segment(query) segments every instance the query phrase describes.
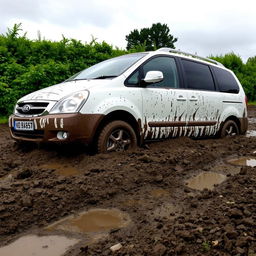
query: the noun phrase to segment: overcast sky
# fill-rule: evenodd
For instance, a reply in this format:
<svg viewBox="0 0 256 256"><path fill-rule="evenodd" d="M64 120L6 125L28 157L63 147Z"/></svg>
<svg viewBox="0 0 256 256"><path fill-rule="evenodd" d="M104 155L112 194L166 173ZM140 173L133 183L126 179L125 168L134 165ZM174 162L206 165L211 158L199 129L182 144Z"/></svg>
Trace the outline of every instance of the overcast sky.
<svg viewBox="0 0 256 256"><path fill-rule="evenodd" d="M123 49L126 47L126 42L125 37L131 30L149 27L154 23L158 22L167 24L170 28L171 34L178 38L176 49L193 53L203 56L218 55L233 52L241 56L245 62L248 57L256 56L256 0L216 0L212 1L206 0L159 0L155 1L145 0L0 0L0 34L6 33L7 27L13 27L14 23L22 23L23 32L27 32L27 36L32 39L37 39L39 30L43 38L53 40L61 40L63 35L67 38L74 38L86 42L90 42L92 37L97 38L99 42L103 41Z"/></svg>

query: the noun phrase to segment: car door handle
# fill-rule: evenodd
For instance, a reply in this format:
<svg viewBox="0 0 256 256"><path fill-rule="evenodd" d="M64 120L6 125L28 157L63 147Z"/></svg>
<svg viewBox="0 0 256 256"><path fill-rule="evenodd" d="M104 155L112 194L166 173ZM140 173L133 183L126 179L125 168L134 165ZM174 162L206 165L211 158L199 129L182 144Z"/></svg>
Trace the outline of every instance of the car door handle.
<svg viewBox="0 0 256 256"><path fill-rule="evenodd" d="M193 101L198 101L198 98L194 96L190 96L192 97L188 100Z"/></svg>
<svg viewBox="0 0 256 256"><path fill-rule="evenodd" d="M179 95L177 98L177 101L186 101L187 100L183 95Z"/></svg>

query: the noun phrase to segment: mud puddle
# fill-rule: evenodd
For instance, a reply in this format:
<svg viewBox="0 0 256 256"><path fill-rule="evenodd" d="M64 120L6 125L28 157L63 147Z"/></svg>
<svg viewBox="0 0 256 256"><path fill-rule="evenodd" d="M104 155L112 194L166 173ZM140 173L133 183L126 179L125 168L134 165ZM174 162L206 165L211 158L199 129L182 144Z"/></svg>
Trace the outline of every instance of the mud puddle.
<svg viewBox="0 0 256 256"><path fill-rule="evenodd" d="M198 190L208 189L211 190L213 189L215 185L221 184L222 182L226 180L226 175L221 174L213 172L203 172L198 175L189 179L186 181L186 185L190 188Z"/></svg>
<svg viewBox="0 0 256 256"><path fill-rule="evenodd" d="M150 192L150 193L153 197L157 198L162 197L170 196L169 192L167 190L163 189L155 189Z"/></svg>
<svg viewBox="0 0 256 256"><path fill-rule="evenodd" d="M255 167L256 165L256 159L251 157L241 157L243 158L232 159L227 161L228 163L233 165L244 166Z"/></svg>
<svg viewBox="0 0 256 256"><path fill-rule="evenodd" d="M80 171L78 169L68 166L63 165L56 163L51 163L49 164L45 164L41 166L42 168L47 169L54 170L54 173L57 175L66 176L66 177L78 175L80 174Z"/></svg>
<svg viewBox="0 0 256 256"><path fill-rule="evenodd" d="M116 209L93 209L86 212L81 213L78 215L69 217L52 224L46 228L49 231L54 231L59 230L78 233L86 233L103 232L107 232L113 229L117 229L125 227L130 223L130 219L128 215Z"/></svg>
<svg viewBox="0 0 256 256"><path fill-rule="evenodd" d="M60 256L64 254L69 248L79 242L79 240L73 238L71 239L64 236L59 236L55 235L51 236L44 236L28 235L18 239L12 243L6 246L0 248L0 256L16 256L20 255L25 256Z"/></svg>
<svg viewBox="0 0 256 256"><path fill-rule="evenodd" d="M256 130L248 130L246 134L246 137L256 137Z"/></svg>

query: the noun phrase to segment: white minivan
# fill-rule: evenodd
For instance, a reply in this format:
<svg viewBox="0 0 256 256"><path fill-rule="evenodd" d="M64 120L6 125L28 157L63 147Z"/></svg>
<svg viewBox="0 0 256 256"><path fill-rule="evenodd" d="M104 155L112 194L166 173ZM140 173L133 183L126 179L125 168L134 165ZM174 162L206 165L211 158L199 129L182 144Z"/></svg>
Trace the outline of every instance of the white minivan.
<svg viewBox="0 0 256 256"><path fill-rule="evenodd" d="M227 69L221 64L213 60L167 48L162 48L156 51L129 54L104 61L80 72L62 83L31 93L18 100L14 113L9 119L9 125L12 138L19 141L50 142L69 142L78 140L90 145L94 145L99 152L122 151L142 144L147 140L154 140L182 136L198 137L218 135L222 137L240 134L245 134L248 126L246 100L244 90L233 72Z"/></svg>

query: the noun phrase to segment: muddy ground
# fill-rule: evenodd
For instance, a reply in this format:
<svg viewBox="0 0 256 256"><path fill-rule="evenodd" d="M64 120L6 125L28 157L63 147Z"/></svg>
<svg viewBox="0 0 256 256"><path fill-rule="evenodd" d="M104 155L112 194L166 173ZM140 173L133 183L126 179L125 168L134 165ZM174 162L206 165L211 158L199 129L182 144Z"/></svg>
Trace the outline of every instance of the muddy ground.
<svg viewBox="0 0 256 256"><path fill-rule="evenodd" d="M229 164L227 160L247 156L256 157L256 137L238 136L234 138L193 140L188 138L181 138L149 144L146 148L139 148L130 152L101 155L89 155L83 147L71 146L20 146L10 139L6 125L0 125L0 132L0 209L0 246L3 246L26 234L46 234L44 227L73 213L98 208L120 210L129 216L131 222L125 227L113 228L108 232L83 233L79 235L64 231L55 231L56 235L62 233L70 237L79 237L81 242L72 247L65 255L223 255L256 255L256 167L242 167ZM187 186L187 180L203 172L216 173L226 175L226 179L212 190L203 190L193 189ZM256 107L249 107L249 130L256 130ZM109 248L119 243L123 246L114 253Z"/></svg>

